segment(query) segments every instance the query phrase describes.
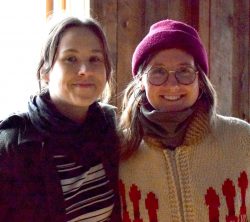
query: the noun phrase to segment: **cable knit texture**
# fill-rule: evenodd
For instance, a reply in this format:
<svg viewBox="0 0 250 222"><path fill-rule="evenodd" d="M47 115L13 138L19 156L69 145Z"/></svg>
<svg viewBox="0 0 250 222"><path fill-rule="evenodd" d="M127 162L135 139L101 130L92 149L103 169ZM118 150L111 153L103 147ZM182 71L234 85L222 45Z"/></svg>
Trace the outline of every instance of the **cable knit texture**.
<svg viewBox="0 0 250 222"><path fill-rule="evenodd" d="M128 160L121 162L120 167L120 189L122 206L123 210L122 214L124 222L130 221L151 222L167 222L228 221L246 221L250 219L250 186L248 186L250 179L250 125L244 121L236 118L217 115L211 127L208 115L203 110L199 110L195 115L187 130L183 145L178 147L174 150L169 150L154 138L150 137L144 138L137 152Z"/></svg>

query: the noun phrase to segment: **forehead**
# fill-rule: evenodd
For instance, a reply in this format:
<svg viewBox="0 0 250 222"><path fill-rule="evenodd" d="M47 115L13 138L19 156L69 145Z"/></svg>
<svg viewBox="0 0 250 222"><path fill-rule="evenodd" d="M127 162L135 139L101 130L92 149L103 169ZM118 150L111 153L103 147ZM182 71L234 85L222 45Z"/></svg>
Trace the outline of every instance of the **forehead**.
<svg viewBox="0 0 250 222"><path fill-rule="evenodd" d="M101 42L100 40L94 32L88 28L84 27L71 27L66 30L63 33L59 43L59 49L75 48L78 49L84 48L88 49L89 48L98 50L102 50Z"/></svg>
<svg viewBox="0 0 250 222"><path fill-rule="evenodd" d="M173 48L171 49L165 49L160 51L154 55L150 61L150 64L155 64L155 63L169 66L173 65L184 64L188 64L193 65L194 63L194 59L192 55L191 55L185 51L180 49Z"/></svg>

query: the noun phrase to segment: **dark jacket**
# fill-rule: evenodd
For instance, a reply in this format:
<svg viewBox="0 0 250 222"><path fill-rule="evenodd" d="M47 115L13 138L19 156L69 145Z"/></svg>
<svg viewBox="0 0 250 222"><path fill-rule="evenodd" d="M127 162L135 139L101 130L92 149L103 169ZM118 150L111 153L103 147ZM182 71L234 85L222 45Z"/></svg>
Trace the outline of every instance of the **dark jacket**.
<svg viewBox="0 0 250 222"><path fill-rule="evenodd" d="M64 201L60 181L57 174L56 169L52 161L52 156L50 153L50 144L45 137L40 134L32 124L27 113L20 115L14 115L3 121L0 125L0 221L9 222L61 222L66 221L65 216ZM114 111L108 106L102 106L104 123L99 123L105 126L104 131L106 139L102 141L102 150L101 150L104 167L110 180L116 195L115 202L115 207L113 212L111 222L117 222L121 221L120 216L120 210L118 194L118 152L111 149L117 149L117 141L114 122ZM96 135L98 138L98 129L92 129Z"/></svg>

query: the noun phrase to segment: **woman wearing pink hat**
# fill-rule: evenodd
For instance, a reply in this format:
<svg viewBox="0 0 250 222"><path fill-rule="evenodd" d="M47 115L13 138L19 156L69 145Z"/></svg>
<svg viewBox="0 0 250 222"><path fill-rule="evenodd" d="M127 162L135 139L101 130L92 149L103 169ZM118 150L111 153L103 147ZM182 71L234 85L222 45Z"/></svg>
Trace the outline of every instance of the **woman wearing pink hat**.
<svg viewBox="0 0 250 222"><path fill-rule="evenodd" d="M235 118L218 115L216 111L216 93L207 76L208 70L208 61L206 51L196 30L187 24L172 20L163 20L152 25L148 34L144 37L135 50L132 61L133 80L126 88L123 103L123 110L120 122L120 127L123 134L123 160L120 166L120 189L123 221L163 222L184 221L246 221L250 219L250 187L248 183L250 179L250 125L245 121Z"/></svg>

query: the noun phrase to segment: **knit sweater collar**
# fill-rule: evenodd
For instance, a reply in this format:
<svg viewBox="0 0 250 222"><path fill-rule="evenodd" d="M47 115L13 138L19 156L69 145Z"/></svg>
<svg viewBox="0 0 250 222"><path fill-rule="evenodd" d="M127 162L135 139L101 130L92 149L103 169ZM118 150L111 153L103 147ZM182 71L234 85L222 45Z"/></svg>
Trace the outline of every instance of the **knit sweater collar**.
<svg viewBox="0 0 250 222"><path fill-rule="evenodd" d="M159 139L166 147L170 149L174 149L183 143L183 139L185 135L186 130L192 118L194 113L201 102L198 100L193 106L188 108L184 110L172 112L159 111L148 105L142 105L140 109L139 119L143 129L145 135L153 136Z"/></svg>
<svg viewBox="0 0 250 222"><path fill-rule="evenodd" d="M186 146L198 144L203 140L206 135L206 134L210 132L210 116L208 112L207 107L203 104L201 104L193 114L193 117L189 124L188 124L184 138L181 146ZM157 147L164 149L165 147L161 142L160 140L154 137L149 136L145 136L144 138L145 142L152 144Z"/></svg>

